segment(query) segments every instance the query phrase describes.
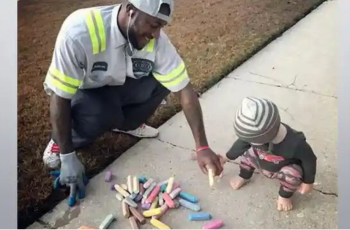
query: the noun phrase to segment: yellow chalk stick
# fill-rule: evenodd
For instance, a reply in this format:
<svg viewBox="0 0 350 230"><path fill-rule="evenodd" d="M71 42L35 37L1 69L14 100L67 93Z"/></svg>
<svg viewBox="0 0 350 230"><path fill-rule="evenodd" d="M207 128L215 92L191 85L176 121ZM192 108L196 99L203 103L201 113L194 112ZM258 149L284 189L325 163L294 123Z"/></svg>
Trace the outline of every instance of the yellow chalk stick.
<svg viewBox="0 0 350 230"><path fill-rule="evenodd" d="M171 228L157 219L151 219L150 222L153 226L159 229L169 229Z"/></svg>
<svg viewBox="0 0 350 230"><path fill-rule="evenodd" d="M139 182L138 177L134 176L133 179L133 192L134 194L138 194L139 192Z"/></svg>
<svg viewBox="0 0 350 230"><path fill-rule="evenodd" d="M172 191L173 186L175 178L174 177L170 177L168 180L168 183L166 189L166 193L170 194Z"/></svg>
<svg viewBox="0 0 350 230"><path fill-rule="evenodd" d="M118 184L114 184L116 185L114 186L117 191L122 195L125 197L128 197L130 194L119 185Z"/></svg>
<svg viewBox="0 0 350 230"><path fill-rule="evenodd" d="M143 216L146 217L150 217L158 215L162 213L162 209L160 208L154 208L156 209L151 209L143 212Z"/></svg>
<svg viewBox="0 0 350 230"><path fill-rule="evenodd" d="M214 184L214 173L213 169L208 169L209 184L211 188Z"/></svg>

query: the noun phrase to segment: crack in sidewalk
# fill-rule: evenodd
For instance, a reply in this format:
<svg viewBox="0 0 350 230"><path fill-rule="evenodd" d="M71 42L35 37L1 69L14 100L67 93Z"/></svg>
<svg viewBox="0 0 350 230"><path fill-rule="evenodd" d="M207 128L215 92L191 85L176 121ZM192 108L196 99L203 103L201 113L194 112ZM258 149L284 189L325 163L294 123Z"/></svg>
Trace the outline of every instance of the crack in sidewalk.
<svg viewBox="0 0 350 230"><path fill-rule="evenodd" d="M333 192L325 192L319 189L314 188L314 190L324 195L331 196L339 197L338 196L338 194Z"/></svg>
<svg viewBox="0 0 350 230"><path fill-rule="evenodd" d="M295 87L296 88L289 87L291 86L295 83L294 82L286 86L285 86L281 84L272 84L260 82L249 80L243 79L233 76L229 76L225 78L228 79L232 79L246 82L259 84L263 85L270 86L278 88L282 88L291 90L303 92L313 94L315 95L328 97L338 99L338 97L333 95L321 94L323 93L316 92L312 90L299 89ZM297 77L296 75L295 79L295 81Z"/></svg>
<svg viewBox="0 0 350 230"><path fill-rule="evenodd" d="M157 138L157 140L163 143L168 144L174 147L180 148L186 150L195 152L195 150L193 149L188 148L174 144L170 142L162 140L163 139Z"/></svg>

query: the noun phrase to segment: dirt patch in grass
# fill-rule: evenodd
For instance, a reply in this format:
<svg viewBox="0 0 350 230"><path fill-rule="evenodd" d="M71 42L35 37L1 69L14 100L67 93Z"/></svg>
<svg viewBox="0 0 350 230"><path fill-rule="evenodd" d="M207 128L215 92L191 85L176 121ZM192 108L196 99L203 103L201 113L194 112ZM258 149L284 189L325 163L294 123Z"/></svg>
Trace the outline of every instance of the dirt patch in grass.
<svg viewBox="0 0 350 230"><path fill-rule="evenodd" d="M48 99L43 90L42 83L51 60L55 40L63 20L73 11L79 8L101 5L114 4L121 1L99 0L70 1L62 0L26 0L18 2L18 63L19 67L18 82L18 199L19 228L24 228L50 209L66 195L52 191L52 179L48 175L49 171L42 164L42 153L50 137L50 129L48 105ZM203 92L240 64L267 43L287 29L324 0L185 0L177 0L174 23L166 29L173 43L185 60L193 84L198 92ZM92 146L82 151L81 158L91 177L97 173L139 140L126 135L107 133ZM155 115L150 119L149 123L155 126L159 126L181 109L175 100L173 106L165 109L159 109Z"/></svg>

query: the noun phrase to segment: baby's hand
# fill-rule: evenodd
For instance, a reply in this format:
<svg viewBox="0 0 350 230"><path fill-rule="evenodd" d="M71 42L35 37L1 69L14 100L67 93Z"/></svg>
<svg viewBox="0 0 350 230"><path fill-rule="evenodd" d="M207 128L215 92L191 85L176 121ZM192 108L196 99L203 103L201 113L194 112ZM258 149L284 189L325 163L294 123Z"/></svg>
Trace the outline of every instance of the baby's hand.
<svg viewBox="0 0 350 230"><path fill-rule="evenodd" d="M311 192L313 189L313 184L308 184L302 183L299 188L298 191L299 193L304 194L311 193Z"/></svg>

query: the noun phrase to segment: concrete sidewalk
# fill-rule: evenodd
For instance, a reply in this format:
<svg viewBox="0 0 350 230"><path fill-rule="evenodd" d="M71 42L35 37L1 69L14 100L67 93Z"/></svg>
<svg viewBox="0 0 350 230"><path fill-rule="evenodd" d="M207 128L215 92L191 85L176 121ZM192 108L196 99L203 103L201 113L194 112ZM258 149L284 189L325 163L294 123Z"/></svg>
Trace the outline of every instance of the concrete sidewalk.
<svg viewBox="0 0 350 230"><path fill-rule="evenodd" d="M230 190L229 179L238 173L238 166L232 163L225 166L224 176L211 191L206 176L202 174L195 161L189 161L194 144L192 135L183 113L179 113L161 127L159 139L143 140L126 152L108 167L117 175L116 183L125 183L127 175L143 175L161 180L167 179L172 175L180 182L183 190L200 198L199 203L205 212L210 212L214 218L224 220L225 228L337 228L337 143L336 48L336 1L330 1L322 5L279 38L237 69L202 96L201 101L207 133L210 144L217 153L224 154L236 138L233 132L233 119L235 111L245 96L257 96L271 99L279 106L282 120L293 127L303 131L318 157L318 167L315 190L312 194L304 196L295 195L295 209L288 213L280 213L275 209L279 185L277 181L267 180L257 173L250 184L238 191ZM121 203L115 198L115 194L104 180L104 171L91 180L87 192L87 196L77 208L69 209L66 201L61 202L53 211L41 218L41 222L53 228L77 228L82 225L98 227L107 215L113 213L118 219L109 228L129 228L129 222L121 216ZM190 211L181 209L168 211L161 220L173 228L202 228L204 222L191 222L186 218ZM31 227L43 228L38 222ZM148 224L141 228L151 228Z"/></svg>

